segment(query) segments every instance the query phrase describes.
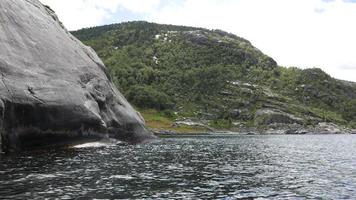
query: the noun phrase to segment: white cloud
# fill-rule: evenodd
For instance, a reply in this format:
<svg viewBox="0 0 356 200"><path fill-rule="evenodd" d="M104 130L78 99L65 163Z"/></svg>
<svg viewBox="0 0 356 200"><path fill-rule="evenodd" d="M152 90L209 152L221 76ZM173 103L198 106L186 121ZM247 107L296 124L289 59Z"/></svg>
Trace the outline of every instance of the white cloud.
<svg viewBox="0 0 356 200"><path fill-rule="evenodd" d="M225 30L236 34L249 40L258 48L273 58L281 65L287 66L310 67L319 67L335 77L343 79L356 81L356 27L354 23L356 16L356 3L346 3L340 0L326 2L321 0L203 0L176 0L172 1L148 0L73 0L69 1L47 0L41 1L50 5L57 13L66 26L71 30L79 28L102 24L120 8L124 8L142 17L142 19L161 23L196 26Z"/></svg>
<svg viewBox="0 0 356 200"><path fill-rule="evenodd" d="M160 0L118 0L119 4L123 7L133 12L138 13L148 13L154 10L158 9L159 3L160 5Z"/></svg>
<svg viewBox="0 0 356 200"><path fill-rule="evenodd" d="M133 12L142 14L150 11L158 7L160 0L94 0L40 0L43 4L48 5L56 12L60 19L69 30L76 30L85 27L90 27L94 26L101 25L107 20L113 17L114 15L120 8L129 10Z"/></svg>
<svg viewBox="0 0 356 200"><path fill-rule="evenodd" d="M55 0L41 0L42 4L48 5L54 10L64 24L69 30L73 30L78 29L84 27L88 27L100 24L105 18L110 16L110 14L116 11L117 6L115 2L107 0L100 1L84 0L61 1Z"/></svg>

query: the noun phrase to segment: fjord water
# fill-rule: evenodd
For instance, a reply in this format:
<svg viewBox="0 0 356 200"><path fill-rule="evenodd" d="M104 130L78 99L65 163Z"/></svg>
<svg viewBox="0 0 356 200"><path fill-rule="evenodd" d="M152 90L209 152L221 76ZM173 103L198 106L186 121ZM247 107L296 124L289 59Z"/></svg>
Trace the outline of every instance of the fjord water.
<svg viewBox="0 0 356 200"><path fill-rule="evenodd" d="M79 199L97 198L102 199L127 198L165 198L176 199L181 198L202 199L242 199L246 198L273 199L351 199L356 197L356 135L292 135L248 136L221 135L217 136L197 136L166 138L153 143L138 145L113 144L103 145L85 145L80 148L64 149L52 149L44 151L25 152L17 154L0 156L0 199L31 199L40 198Z"/></svg>

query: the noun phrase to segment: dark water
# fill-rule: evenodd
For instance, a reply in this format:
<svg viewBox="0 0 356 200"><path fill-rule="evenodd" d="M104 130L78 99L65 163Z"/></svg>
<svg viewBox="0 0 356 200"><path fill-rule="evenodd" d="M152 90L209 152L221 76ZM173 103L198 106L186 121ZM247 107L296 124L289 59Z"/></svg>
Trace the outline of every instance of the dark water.
<svg viewBox="0 0 356 200"><path fill-rule="evenodd" d="M88 199L92 198L103 199L127 198L134 199L150 198L189 199L305 199L356 199L356 135L311 135L307 136L206 136L163 139L155 143L133 146L121 144L96 147L29 152L20 154L0 157L0 199L40 199L45 198L74 199Z"/></svg>

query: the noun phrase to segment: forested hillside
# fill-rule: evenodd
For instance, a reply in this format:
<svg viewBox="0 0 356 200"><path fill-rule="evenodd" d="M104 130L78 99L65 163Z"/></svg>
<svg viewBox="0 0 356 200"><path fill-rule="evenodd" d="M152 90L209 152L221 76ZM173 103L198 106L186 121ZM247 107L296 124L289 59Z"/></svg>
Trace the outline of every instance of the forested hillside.
<svg viewBox="0 0 356 200"><path fill-rule="evenodd" d="M173 121L190 119L199 123L217 128L232 129L244 127L261 127L273 124L297 124L301 126L310 126L323 122L330 122L351 127L356 125L356 87L355 83L338 80L333 78L318 68L303 69L280 67L274 60L257 49L248 41L235 35L219 30L212 30L190 27L166 25L144 22L129 22L85 29L73 32L76 37L94 49L103 60L107 67L116 86L122 91L129 101L141 110L148 121L152 123L153 118L163 118Z"/></svg>

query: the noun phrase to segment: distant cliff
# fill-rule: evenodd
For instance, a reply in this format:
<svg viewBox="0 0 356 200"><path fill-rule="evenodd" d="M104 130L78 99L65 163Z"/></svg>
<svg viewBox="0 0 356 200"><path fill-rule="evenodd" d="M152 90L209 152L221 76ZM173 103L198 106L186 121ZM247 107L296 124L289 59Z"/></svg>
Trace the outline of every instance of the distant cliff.
<svg viewBox="0 0 356 200"><path fill-rule="evenodd" d="M0 5L0 79L0 147L5 151L36 148L49 145L62 145L80 142L86 139L96 139L108 137L112 137L133 142L139 141L153 137L145 128L143 119L130 105L110 80L106 67L92 49L85 46L68 32L61 24L57 17L51 9L42 5L38 0L1 0Z"/></svg>
<svg viewBox="0 0 356 200"><path fill-rule="evenodd" d="M200 28L166 25L143 22L129 22L84 29L72 33L86 44L94 48L108 68L114 82L128 98L130 102L144 110L149 109L155 109L173 121L189 119L217 128L237 130L250 127L268 128L272 124L279 124L283 126L296 125L300 127L308 126L313 127L322 122L350 127L356 127L356 87L355 83L338 80L333 78L318 68L304 69L279 67L274 60L256 48L248 41L235 35L219 30L209 30Z"/></svg>

